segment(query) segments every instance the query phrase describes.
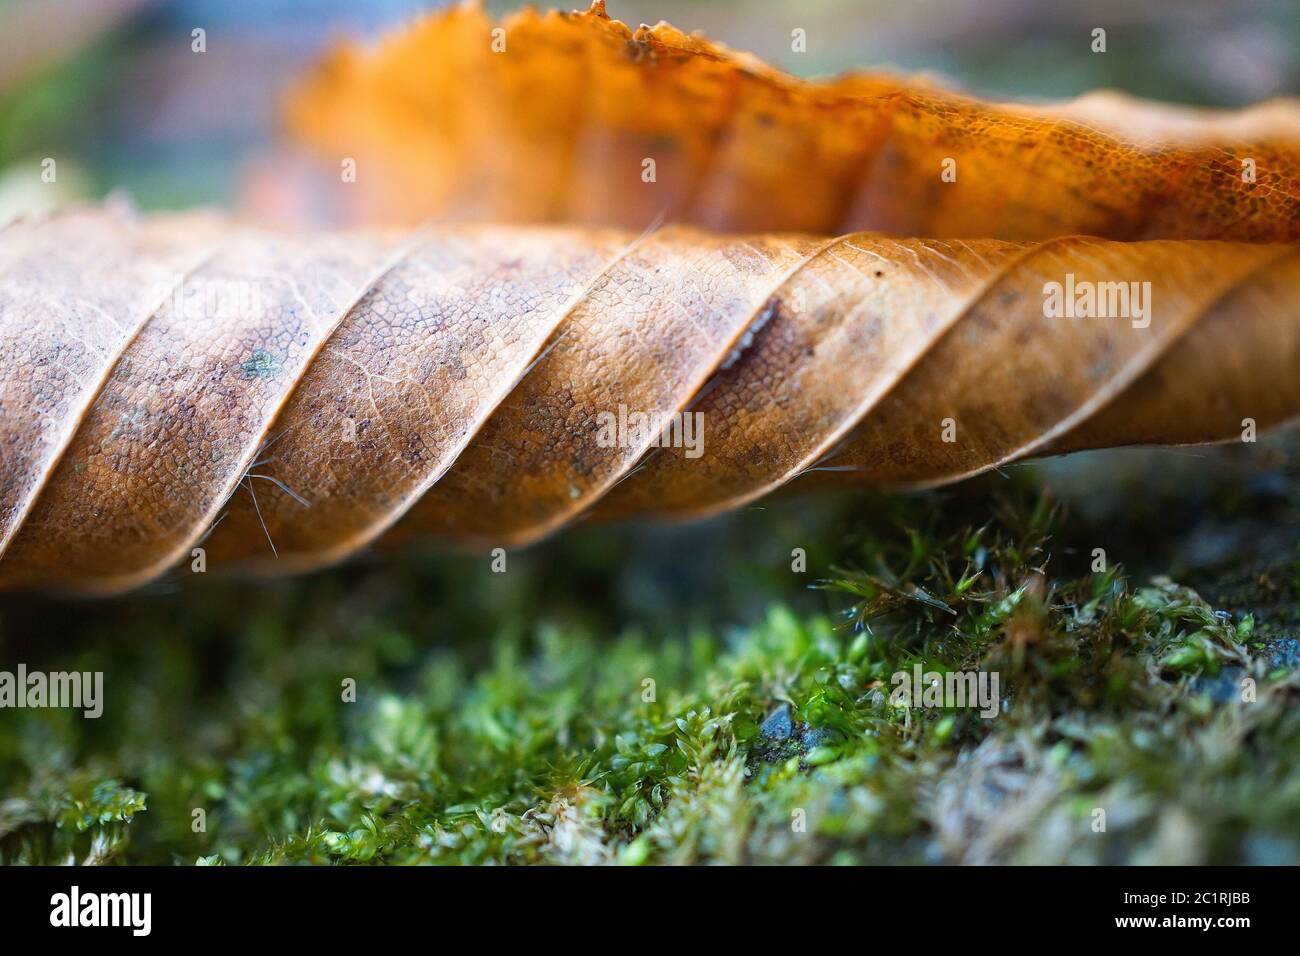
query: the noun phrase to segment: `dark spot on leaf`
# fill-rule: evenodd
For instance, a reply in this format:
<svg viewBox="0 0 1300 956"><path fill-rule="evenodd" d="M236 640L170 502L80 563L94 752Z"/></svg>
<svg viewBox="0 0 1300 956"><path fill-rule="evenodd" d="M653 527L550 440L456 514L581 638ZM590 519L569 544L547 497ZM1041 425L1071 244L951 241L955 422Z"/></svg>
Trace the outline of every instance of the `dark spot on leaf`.
<svg viewBox="0 0 1300 956"><path fill-rule="evenodd" d="M248 359L240 364L246 378L261 378L268 379L277 375L282 369L282 362L278 357L264 349L256 348Z"/></svg>
<svg viewBox="0 0 1300 956"><path fill-rule="evenodd" d="M646 60L653 60L654 54L652 45L648 42L633 38L628 41L626 47L628 58L635 63L640 63Z"/></svg>

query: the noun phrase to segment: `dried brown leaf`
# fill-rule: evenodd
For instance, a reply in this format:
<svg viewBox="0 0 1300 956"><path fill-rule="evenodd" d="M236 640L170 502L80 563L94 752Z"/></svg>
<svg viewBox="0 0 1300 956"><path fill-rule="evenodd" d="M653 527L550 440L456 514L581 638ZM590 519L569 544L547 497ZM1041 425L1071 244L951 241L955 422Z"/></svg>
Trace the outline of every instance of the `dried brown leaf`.
<svg viewBox="0 0 1300 956"><path fill-rule="evenodd" d="M737 506L793 481L925 485L953 480L1033 454L1136 442L1199 442L1239 437L1245 417L1263 428L1300 412L1300 246L1167 240L1126 243L1078 237L1031 243L893 238L861 233L830 240L791 234L723 236L680 225L640 234L586 227L436 227L412 233L270 233L194 216L141 218L93 210L12 226L0 234L0 330L8 360L0 369L0 531L0 584L110 591L137 585L187 561L201 541L213 570L251 562L284 571L332 563L377 540L415 536L486 547L528 543L593 511L606 518L647 512L690 517ZM1133 316L1047 317L1044 288L1069 276L1076 284L1151 283ZM702 442L660 432L683 412L703 423ZM610 429L630 413L646 413L648 428Z"/></svg>

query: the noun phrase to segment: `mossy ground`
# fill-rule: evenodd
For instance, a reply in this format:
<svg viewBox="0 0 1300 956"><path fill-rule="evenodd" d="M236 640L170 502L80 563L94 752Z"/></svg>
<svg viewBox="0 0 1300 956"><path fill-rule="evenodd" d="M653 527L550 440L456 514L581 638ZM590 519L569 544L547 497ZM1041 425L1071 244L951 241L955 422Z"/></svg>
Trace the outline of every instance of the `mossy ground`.
<svg viewBox="0 0 1300 956"><path fill-rule="evenodd" d="M698 527L589 529L510 557L506 574L492 574L487 556L408 557L370 562L302 580L257 583L206 578L118 601L75 603L9 596L0 606L0 660L6 668L103 670L107 704L98 721L68 710L0 710L0 858L5 862L221 863L844 862L1300 862L1300 528L1300 457L1284 442L1196 454L1148 453L1024 469L927 496L784 500ZM990 720L971 710L910 710L889 703L890 675L920 660L928 670L981 669L1000 672L1003 710ZM807 550L807 572L791 571L791 549ZM1244 677L1257 682L1256 700L1241 699ZM1106 549L1106 571L1093 572L1095 547ZM356 703L341 700L346 678L356 681Z"/></svg>

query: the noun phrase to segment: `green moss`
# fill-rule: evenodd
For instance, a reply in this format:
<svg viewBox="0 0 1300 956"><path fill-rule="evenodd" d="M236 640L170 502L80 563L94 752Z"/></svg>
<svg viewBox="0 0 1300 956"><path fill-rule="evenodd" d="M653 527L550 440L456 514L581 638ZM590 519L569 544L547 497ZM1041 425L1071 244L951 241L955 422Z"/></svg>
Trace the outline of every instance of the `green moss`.
<svg viewBox="0 0 1300 956"><path fill-rule="evenodd" d="M595 529L511 558L509 574L492 574L486 557L418 557L279 583L189 581L171 592L78 607L13 600L0 607L4 658L47 669L105 670L106 714L96 722L55 710L0 712L0 854L6 862L227 863L1143 862L1252 862L1300 859L1300 680L1278 648L1295 634L1275 602L1220 587L1219 608L1165 577L1137 579L1120 565L1091 571L1098 524L1056 505L1037 474L1021 472L936 496L780 503L697 529ZM910 709L890 700L891 676L919 664L931 671L995 670L1001 677L1002 710L990 720L967 708ZM1291 550L1251 571L1294 589L1295 553ZM1204 567L1192 574L1209 592L1232 577ZM806 548L811 574L790 571L791 548ZM344 702L344 681L356 681L356 703Z"/></svg>

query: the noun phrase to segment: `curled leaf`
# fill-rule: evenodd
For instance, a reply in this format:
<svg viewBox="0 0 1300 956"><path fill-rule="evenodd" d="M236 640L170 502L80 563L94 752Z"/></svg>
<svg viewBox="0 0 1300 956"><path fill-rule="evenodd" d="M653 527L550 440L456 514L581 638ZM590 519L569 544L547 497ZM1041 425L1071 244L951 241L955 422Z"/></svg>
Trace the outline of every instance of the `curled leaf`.
<svg viewBox="0 0 1300 956"><path fill-rule="evenodd" d="M334 164L349 157L361 172L346 195L356 221L416 224L431 219L587 223L640 229L662 219L739 232L787 230L829 235L869 229L903 236L1035 240L1080 233L1124 240L1158 238L1282 241L1300 238L1300 103L1280 98L1236 113L1145 103L1106 90L1063 103L1033 105L981 102L921 79L855 72L824 82L805 81L666 23L634 29L608 16L602 0L583 13L521 11L497 22L474 3L431 16L369 48L342 46L293 92L287 107L291 129Z"/></svg>
<svg viewBox="0 0 1300 956"><path fill-rule="evenodd" d="M419 537L489 548L530 542L590 513L607 518L649 513L694 517L737 506L792 482L932 486L1035 454L1138 442L1201 442L1240 437L1244 418L1260 429L1300 413L1300 245L1161 240L1125 243L1077 236L1033 242L894 238L861 232L830 239L795 234L721 235L682 225L641 233L587 227L451 226L401 232L286 233L256 230L205 216L138 217L89 209L0 231L0 449L0 585L120 591L190 563L198 546L212 571L252 564L283 571L327 565L377 541Z"/></svg>

